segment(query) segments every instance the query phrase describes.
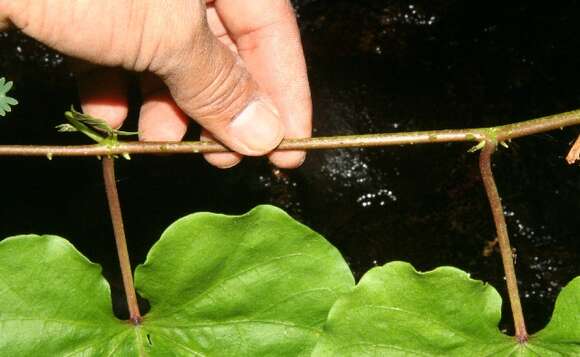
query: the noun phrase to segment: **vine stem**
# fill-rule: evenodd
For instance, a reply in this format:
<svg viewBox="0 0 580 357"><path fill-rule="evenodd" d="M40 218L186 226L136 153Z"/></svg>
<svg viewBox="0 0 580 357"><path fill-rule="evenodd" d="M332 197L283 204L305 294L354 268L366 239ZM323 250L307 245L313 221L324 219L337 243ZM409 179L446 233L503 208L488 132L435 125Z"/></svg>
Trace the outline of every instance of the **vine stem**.
<svg viewBox="0 0 580 357"><path fill-rule="evenodd" d="M512 255L502 204L493 176L491 165L491 157L498 143L521 137L580 124L580 109L572 111L505 125L484 128L440 130L325 137L283 140L276 150L303 150L391 146L395 145L458 142L478 142L485 145L480 156L480 167L482 178L491 208L497 232L506 279L509 298L513 316L517 340L523 344L528 338L517 283ZM115 179L113 155L140 154L193 154L231 151L219 143L207 141L193 142L123 142L110 145L47 146L33 145L0 145L0 156L45 156L50 159L57 156L103 156L103 170L115 236L131 320L138 325L141 321L132 276ZM570 164L580 157L580 137L567 157Z"/></svg>
<svg viewBox="0 0 580 357"><path fill-rule="evenodd" d="M489 140L501 142L521 137L580 124L580 110L572 111L496 127L465 129L456 129L425 131L323 137L300 139L285 139L276 150L302 150L389 146L398 145L455 142L478 142ZM0 156L45 156L51 159L58 156L105 156L129 154L188 154L226 152L231 151L219 143L208 141L198 141L196 142L120 142L114 145L45 146L33 145L0 145Z"/></svg>
<svg viewBox="0 0 580 357"><path fill-rule="evenodd" d="M488 140L485 145L480 154L479 164L482 178L486 193L490 204L499 243L502 261L505 274L508 293L515 329L515 336L519 343L525 343L528 339L528 334L526 329L525 322L518 289L516 276L511 247L509 240L508 232L500 196L494 179L491 164L491 157L496 149L496 142Z"/></svg>
<svg viewBox="0 0 580 357"><path fill-rule="evenodd" d="M102 159L103 174L106 191L110 213L113 226L114 234L121 270L124 288L131 320L133 324L138 325L141 323L142 319L138 304L134 286L132 272L127 245L124 228L120 203L116 184L116 180L114 166L114 158L107 156Z"/></svg>

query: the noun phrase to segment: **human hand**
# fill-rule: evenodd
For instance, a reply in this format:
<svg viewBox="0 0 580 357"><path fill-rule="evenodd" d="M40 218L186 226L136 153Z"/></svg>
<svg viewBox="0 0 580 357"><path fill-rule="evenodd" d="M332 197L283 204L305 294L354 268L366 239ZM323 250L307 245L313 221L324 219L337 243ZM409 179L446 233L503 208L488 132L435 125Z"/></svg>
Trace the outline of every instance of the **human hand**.
<svg viewBox="0 0 580 357"><path fill-rule="evenodd" d="M237 164L243 155L269 155L270 161L282 168L298 167L306 155L303 151L271 152L283 138L309 137L311 130L311 100L299 33L291 4L286 0L172 0L98 0L0 0L0 32L12 24L28 35L65 54L100 67L85 67L78 75L82 108L88 114L105 119L112 127L119 127L125 119L128 110L126 73L118 68L142 73L140 82L143 98L139 121L140 140L149 141L180 141L185 134L189 116L202 126L202 140L216 139L236 152L205 154L206 159L215 166L226 168Z"/></svg>

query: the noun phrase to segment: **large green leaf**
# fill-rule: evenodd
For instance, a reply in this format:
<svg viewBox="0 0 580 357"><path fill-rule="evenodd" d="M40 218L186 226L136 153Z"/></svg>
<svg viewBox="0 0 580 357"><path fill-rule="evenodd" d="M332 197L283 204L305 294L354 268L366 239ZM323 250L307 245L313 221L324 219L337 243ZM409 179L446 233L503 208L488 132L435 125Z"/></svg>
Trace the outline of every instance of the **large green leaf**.
<svg viewBox="0 0 580 357"><path fill-rule="evenodd" d="M351 290L354 286L352 274L337 250L317 234L274 207L261 206L242 216L233 217L204 213L188 216L171 225L151 251L145 264L137 268L135 280L140 293L150 301L152 307L139 328L112 316L109 287L100 274L99 267L91 263L62 238L51 236L19 236L0 241L0 356L119 355L124 356L147 355L188 356L195 355L212 356L309 355L320 334L330 308L338 296Z"/></svg>
<svg viewBox="0 0 580 357"><path fill-rule="evenodd" d="M337 250L315 232L293 220L279 209L269 206L260 206L244 216L233 217L204 213L192 215L179 220L169 228L150 252L146 263L138 268L135 275L136 285L140 293L150 301L152 306L145 323L153 349L169 346L174 354L191 355L192 351L219 356L309 355L318 338L330 308L339 295L349 291L355 286L352 274Z"/></svg>
<svg viewBox="0 0 580 357"><path fill-rule="evenodd" d="M468 274L454 268L444 267L425 273L418 273L408 263L394 262L367 272L353 292L344 296L337 301L330 312L323 336L314 351L313 356L540 356L580 356L580 278L576 279L565 288L558 299L552 320L547 327L524 344L517 343L514 338L502 334L497 327L501 311L501 298L492 287L469 278Z"/></svg>
<svg viewBox="0 0 580 357"><path fill-rule="evenodd" d="M52 356L75 355L105 355L123 351L136 345L123 343L132 332L125 323L116 319L112 312L109 286L100 274L100 267L91 263L79 253L64 239L53 236L37 236L29 235L8 238L0 242L0 356Z"/></svg>
<svg viewBox="0 0 580 357"><path fill-rule="evenodd" d="M556 355L561 356L580 356L580 277L577 277L565 287L561 291L557 299L553 315L548 325L538 333L531 337L531 342L527 346L535 355L544 356Z"/></svg>

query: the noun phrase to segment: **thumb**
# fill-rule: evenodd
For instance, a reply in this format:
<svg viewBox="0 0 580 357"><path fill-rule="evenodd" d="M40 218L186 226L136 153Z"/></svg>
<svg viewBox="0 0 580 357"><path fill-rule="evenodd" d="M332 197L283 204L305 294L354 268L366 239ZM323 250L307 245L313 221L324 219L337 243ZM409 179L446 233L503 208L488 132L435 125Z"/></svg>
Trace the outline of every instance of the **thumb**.
<svg viewBox="0 0 580 357"><path fill-rule="evenodd" d="M225 145L239 153L252 156L263 155L273 150L280 142L284 135L284 127L277 111L269 98L260 92L258 86L248 72L239 56L221 43L205 25L193 43L176 58L173 58L173 65L157 73L165 82L179 107Z"/></svg>

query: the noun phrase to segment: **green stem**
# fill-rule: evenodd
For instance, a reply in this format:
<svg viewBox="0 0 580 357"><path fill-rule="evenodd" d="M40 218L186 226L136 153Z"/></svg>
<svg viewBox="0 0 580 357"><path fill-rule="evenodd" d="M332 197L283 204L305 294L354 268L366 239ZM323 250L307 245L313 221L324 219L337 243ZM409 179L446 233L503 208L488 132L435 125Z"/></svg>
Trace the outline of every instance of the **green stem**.
<svg viewBox="0 0 580 357"><path fill-rule="evenodd" d="M453 142L478 142L489 140L501 142L525 136L580 124L580 110L568 112L501 126L485 128L441 130L395 133L389 133L343 136L324 137L301 139L285 139L276 150L303 150L385 146ZM204 141L200 142L120 142L114 145L49 146L28 145L0 145L0 156L45 156L50 158L60 156L103 156L129 154L182 154L224 152L231 151L219 143Z"/></svg>
<svg viewBox="0 0 580 357"><path fill-rule="evenodd" d="M118 193L116 185L116 181L114 167L114 159L110 157L105 157L102 161L104 179L106 191L110 212L121 270L124 288L131 320L135 325L140 325L142 318L139 309L133 281L132 272L124 229L122 215Z"/></svg>
<svg viewBox="0 0 580 357"><path fill-rule="evenodd" d="M517 284L517 281L511 248L504 214L500 196L494 179L491 164L491 157L496 148L496 143L492 141L487 141L480 155L480 159L479 163L483 182L491 208L492 213L496 228L497 236L499 243L502 261L505 273L507 287L515 328L515 336L519 343L523 343L527 341L528 337Z"/></svg>

